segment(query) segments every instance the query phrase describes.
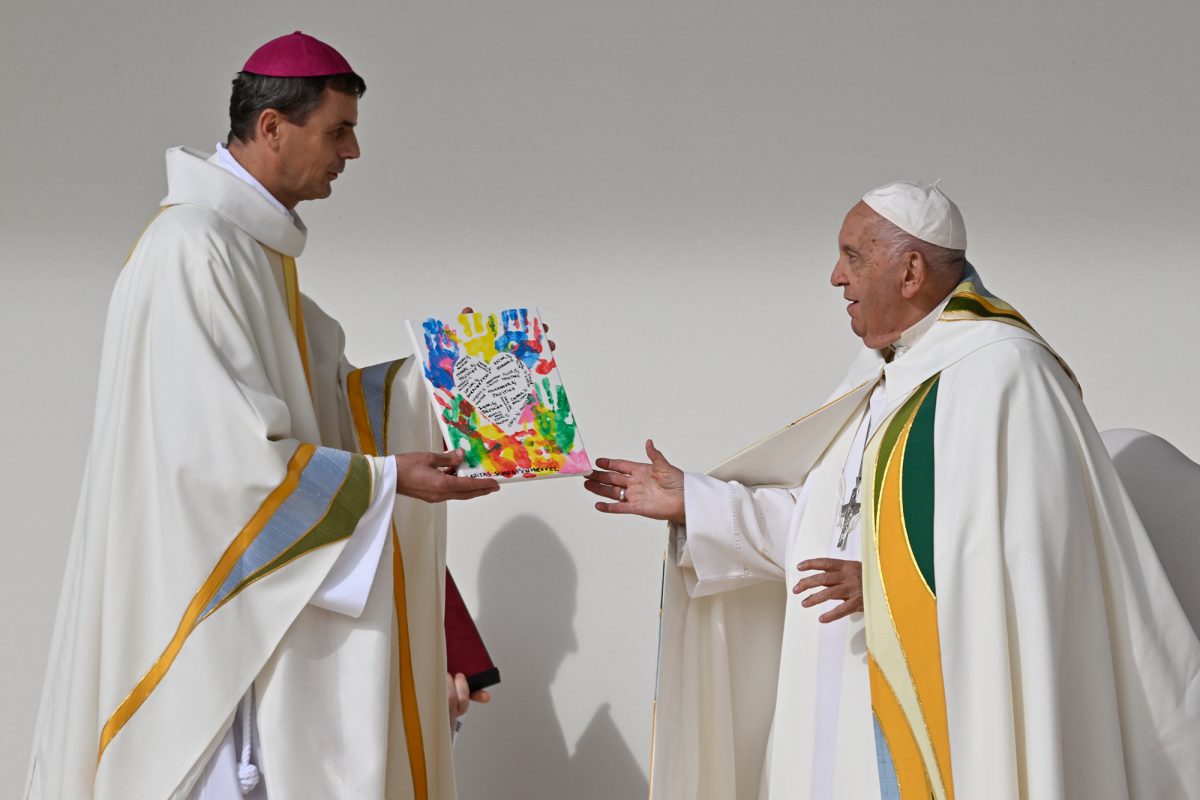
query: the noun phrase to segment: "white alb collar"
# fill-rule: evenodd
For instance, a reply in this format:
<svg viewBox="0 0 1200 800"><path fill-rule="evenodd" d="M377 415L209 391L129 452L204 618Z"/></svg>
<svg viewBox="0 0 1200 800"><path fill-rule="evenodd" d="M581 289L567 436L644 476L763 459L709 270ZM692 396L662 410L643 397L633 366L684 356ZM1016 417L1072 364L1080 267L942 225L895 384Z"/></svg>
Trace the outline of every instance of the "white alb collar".
<svg viewBox="0 0 1200 800"><path fill-rule="evenodd" d="M894 357L898 358L919 341L936 322L948 303L953 293L951 291L938 305L919 321L904 331L892 345Z"/></svg>
<svg viewBox="0 0 1200 800"><path fill-rule="evenodd" d="M230 152L224 144L216 143L217 165L241 179L253 187L279 211L294 221L295 217L293 212L276 199L258 180L242 166Z"/></svg>

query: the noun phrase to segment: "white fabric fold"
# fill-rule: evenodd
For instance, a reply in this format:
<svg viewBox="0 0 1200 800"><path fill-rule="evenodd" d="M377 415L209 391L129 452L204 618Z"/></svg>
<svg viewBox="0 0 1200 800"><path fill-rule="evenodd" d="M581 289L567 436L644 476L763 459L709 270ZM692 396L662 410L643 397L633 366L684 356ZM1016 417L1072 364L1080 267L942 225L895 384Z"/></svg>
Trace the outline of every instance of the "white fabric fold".
<svg viewBox="0 0 1200 800"><path fill-rule="evenodd" d="M161 202L161 206L194 205L209 209L235 224L260 243L280 253L296 258L300 256L306 244L307 229L296 212L286 216L277 213L276 203L272 203L250 184L221 165L219 157L184 147L174 147L165 152L168 178L168 193Z"/></svg>
<svg viewBox="0 0 1200 800"><path fill-rule="evenodd" d="M396 472L395 461L391 456L375 459L380 462L381 476L368 508L344 548L310 602L313 605L354 618L360 617L366 604L368 595L373 585L392 520L396 488Z"/></svg>

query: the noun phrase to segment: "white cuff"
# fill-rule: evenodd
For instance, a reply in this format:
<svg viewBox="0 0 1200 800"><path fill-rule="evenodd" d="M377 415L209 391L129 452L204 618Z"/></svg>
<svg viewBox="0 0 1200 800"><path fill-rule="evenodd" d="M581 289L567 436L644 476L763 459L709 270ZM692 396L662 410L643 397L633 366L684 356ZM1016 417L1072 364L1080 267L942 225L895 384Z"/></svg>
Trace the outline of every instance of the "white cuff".
<svg viewBox="0 0 1200 800"><path fill-rule="evenodd" d="M394 458L388 456L377 460L383 462L380 477L367 510L360 519L349 540L310 602L313 605L357 619L362 613L377 571L384 545L392 522L396 490L396 468Z"/></svg>
<svg viewBox="0 0 1200 800"><path fill-rule="evenodd" d="M685 473L685 516L687 523L685 547L680 549L680 559L689 558L692 564L696 580L696 585L685 579L689 591L694 597L733 589L751 575L740 556L740 538L735 535L730 511L734 488L729 483L701 474Z"/></svg>

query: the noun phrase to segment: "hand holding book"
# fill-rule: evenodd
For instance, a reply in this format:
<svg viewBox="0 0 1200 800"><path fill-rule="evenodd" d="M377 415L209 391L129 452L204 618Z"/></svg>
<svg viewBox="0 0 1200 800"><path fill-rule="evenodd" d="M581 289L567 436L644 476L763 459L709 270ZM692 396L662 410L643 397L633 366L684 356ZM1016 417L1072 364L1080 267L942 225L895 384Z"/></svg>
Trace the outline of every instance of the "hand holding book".
<svg viewBox="0 0 1200 800"><path fill-rule="evenodd" d="M492 479L460 477L454 474L465 457L462 451L456 450L445 453L417 452L404 453L393 456L396 464L397 493L432 503L450 500L465 500L489 494L499 490L499 484Z"/></svg>

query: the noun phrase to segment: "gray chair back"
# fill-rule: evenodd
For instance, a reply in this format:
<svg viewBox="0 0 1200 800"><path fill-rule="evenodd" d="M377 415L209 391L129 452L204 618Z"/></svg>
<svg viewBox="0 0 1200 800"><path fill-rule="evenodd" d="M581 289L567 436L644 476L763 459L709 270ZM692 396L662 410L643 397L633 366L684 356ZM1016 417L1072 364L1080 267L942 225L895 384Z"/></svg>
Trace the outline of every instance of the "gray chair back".
<svg viewBox="0 0 1200 800"><path fill-rule="evenodd" d="M1137 429L1114 429L1102 432L1102 438L1120 477L1143 523L1175 593L1194 630L1200 635L1200 464L1195 463L1161 437Z"/></svg>

